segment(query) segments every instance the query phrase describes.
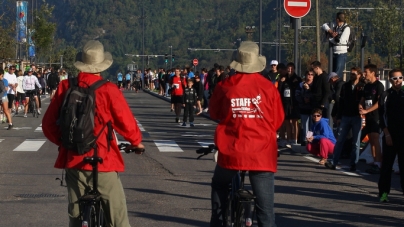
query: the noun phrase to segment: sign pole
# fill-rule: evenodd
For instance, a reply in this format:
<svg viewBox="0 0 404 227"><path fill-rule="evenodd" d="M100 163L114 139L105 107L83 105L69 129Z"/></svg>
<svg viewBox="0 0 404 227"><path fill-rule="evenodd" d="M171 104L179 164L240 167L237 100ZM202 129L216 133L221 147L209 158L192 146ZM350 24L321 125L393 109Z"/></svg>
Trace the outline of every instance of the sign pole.
<svg viewBox="0 0 404 227"><path fill-rule="evenodd" d="M294 26L294 55L295 71L297 71L299 64L299 35L300 25L301 19L299 18L293 18Z"/></svg>

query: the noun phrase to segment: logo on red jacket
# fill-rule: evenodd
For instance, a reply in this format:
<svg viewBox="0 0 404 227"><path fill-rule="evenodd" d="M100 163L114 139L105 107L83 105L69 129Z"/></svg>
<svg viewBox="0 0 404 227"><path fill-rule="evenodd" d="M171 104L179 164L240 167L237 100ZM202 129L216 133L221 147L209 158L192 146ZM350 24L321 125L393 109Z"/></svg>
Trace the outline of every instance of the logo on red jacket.
<svg viewBox="0 0 404 227"><path fill-rule="evenodd" d="M253 98L235 98L231 99L231 105L233 114L233 118L263 118L263 113L259 105L262 101L261 102L261 97L259 94L257 97Z"/></svg>

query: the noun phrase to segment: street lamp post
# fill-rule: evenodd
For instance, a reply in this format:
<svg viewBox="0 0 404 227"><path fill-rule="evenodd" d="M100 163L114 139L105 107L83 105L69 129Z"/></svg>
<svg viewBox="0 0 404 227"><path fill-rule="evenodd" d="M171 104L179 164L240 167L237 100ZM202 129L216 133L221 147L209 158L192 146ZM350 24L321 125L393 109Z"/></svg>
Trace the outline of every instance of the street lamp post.
<svg viewBox="0 0 404 227"><path fill-rule="evenodd" d="M171 51L170 56L171 56L170 65L170 69L172 69L172 46L169 46L169 47Z"/></svg>
<svg viewBox="0 0 404 227"><path fill-rule="evenodd" d="M246 26L245 29L246 35L247 33L248 40L250 40L251 42L252 38L252 33L256 32L255 31L255 26Z"/></svg>

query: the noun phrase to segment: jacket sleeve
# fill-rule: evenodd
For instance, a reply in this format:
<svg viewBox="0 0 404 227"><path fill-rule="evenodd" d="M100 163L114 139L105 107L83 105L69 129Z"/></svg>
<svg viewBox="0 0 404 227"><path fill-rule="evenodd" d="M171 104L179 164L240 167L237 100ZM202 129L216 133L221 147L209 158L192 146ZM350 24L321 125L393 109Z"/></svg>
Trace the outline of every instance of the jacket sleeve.
<svg viewBox="0 0 404 227"><path fill-rule="evenodd" d="M349 38L350 34L351 30L350 32L350 27L346 25L345 29L344 27L343 30L344 28L342 35L341 33L340 42L337 44L343 45L347 45L348 43Z"/></svg>
<svg viewBox="0 0 404 227"><path fill-rule="evenodd" d="M64 97L66 92L68 88L68 80L66 80L61 82L53 98L50 103L48 108L42 120L42 129L44 134L50 141L58 146L61 146L61 134L60 127L58 123L59 118L60 114L60 109L63 103Z"/></svg>
<svg viewBox="0 0 404 227"><path fill-rule="evenodd" d="M182 96L182 104L185 104L186 96L185 88Z"/></svg>
<svg viewBox="0 0 404 227"><path fill-rule="evenodd" d="M138 145L142 140L142 134L140 131L135 119L122 93L118 90L117 86L116 86L111 83L107 83L107 84L103 86L109 86L108 91L110 99L109 104L109 108L111 112L111 119L114 130L118 133L123 136L125 140L129 142L132 145ZM120 105L116 105L116 103L120 103Z"/></svg>
<svg viewBox="0 0 404 227"><path fill-rule="evenodd" d="M334 98L335 102L331 115L332 117L336 117L340 106L340 98L342 87L344 83L343 81L339 82L338 82L336 86L335 96Z"/></svg>
<svg viewBox="0 0 404 227"><path fill-rule="evenodd" d="M390 90L386 90L381 94L378 102L379 120L379 125L382 130L388 126L387 123L387 119L385 117L386 112L385 114L386 103L388 96L388 91Z"/></svg>
<svg viewBox="0 0 404 227"><path fill-rule="evenodd" d="M344 106L345 92L345 86L347 85L343 84L341 88L340 96L338 104L338 107L336 113L336 117L337 119L341 119L342 117L342 107Z"/></svg>

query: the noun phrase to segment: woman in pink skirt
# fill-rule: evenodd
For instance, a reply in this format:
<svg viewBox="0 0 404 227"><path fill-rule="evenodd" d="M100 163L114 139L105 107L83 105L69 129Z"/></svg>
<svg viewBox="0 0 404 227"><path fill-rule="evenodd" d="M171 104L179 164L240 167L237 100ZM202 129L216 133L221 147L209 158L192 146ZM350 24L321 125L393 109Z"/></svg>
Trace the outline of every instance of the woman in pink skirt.
<svg viewBox="0 0 404 227"><path fill-rule="evenodd" d="M312 116L313 124L311 128L311 132L308 132L307 137L307 141L309 142L306 147L309 153L320 157L321 159L319 162L320 165L324 165L326 163L328 156L333 153L334 147L336 140L334 136L333 132L329 125L329 120L325 118L322 118L322 109L315 108L312 112Z"/></svg>

